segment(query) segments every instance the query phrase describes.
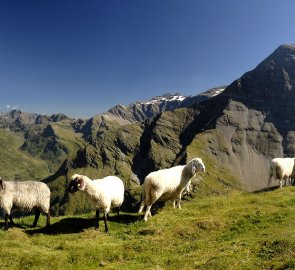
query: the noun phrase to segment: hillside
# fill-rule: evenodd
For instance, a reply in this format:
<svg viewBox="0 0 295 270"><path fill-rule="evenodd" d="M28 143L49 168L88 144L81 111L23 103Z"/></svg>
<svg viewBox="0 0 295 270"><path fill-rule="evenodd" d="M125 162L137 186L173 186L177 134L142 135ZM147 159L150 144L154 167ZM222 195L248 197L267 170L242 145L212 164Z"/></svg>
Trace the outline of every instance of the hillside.
<svg viewBox="0 0 295 270"><path fill-rule="evenodd" d="M295 218L295 187L288 187L281 190L257 193L230 192L225 195L218 196L214 195L200 196L184 201L182 210L174 209L169 203L155 215L146 222L141 222L142 216L126 212L122 214L120 223L116 219L116 214L111 214L109 225L110 233L106 235L103 231L102 221L98 232L93 229L94 212L86 215L53 218L51 228L47 231L42 228L29 229L34 217L27 217L15 221L20 225L6 232L0 231L0 239L3 248L0 254L1 268L6 269L47 269L135 269L202 269L206 270L227 269L278 269L295 269L295 238L294 234ZM43 215L39 221L41 226L45 226L45 218ZM211 187L204 178L202 185Z"/></svg>
<svg viewBox="0 0 295 270"><path fill-rule="evenodd" d="M24 143L24 139L22 134L12 132L6 129L0 129L0 136L1 140L0 149L1 171L1 177L4 179L13 180L17 180L34 179L39 181L43 179L50 174L48 171L48 162L35 158L24 153L20 150L20 146Z"/></svg>

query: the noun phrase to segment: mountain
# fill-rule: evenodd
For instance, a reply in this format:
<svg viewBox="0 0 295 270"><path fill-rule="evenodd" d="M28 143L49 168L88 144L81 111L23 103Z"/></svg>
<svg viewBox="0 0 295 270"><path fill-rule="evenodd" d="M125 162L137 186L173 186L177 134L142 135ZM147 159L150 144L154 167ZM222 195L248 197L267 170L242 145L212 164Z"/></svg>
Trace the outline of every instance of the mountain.
<svg viewBox="0 0 295 270"><path fill-rule="evenodd" d="M168 93L161 96L157 96L152 99L148 101L142 102L138 102L131 104L127 106L122 105L118 105L110 109L107 113L118 117L131 122L135 122L136 121L141 122L149 118L149 119L153 118L158 114L164 111L173 111L178 108L189 107L195 104L203 101L216 95L221 93L227 86L221 86L223 87L213 88L208 90L195 96L184 96L178 93L172 94Z"/></svg>
<svg viewBox="0 0 295 270"><path fill-rule="evenodd" d="M177 93L173 94L168 93L161 96L157 96L150 100L142 102L136 102L126 106L120 104L113 107L106 112L102 114L96 115L87 120L83 126L81 131L84 135L82 136L88 141L95 139L97 133L99 133L101 129L106 129L110 125L124 125L136 122L142 122L148 119L152 119L162 112L167 111L173 111L178 108L189 107L194 105L221 93L227 86L222 86L220 87L212 88L195 96L191 96L187 97Z"/></svg>
<svg viewBox="0 0 295 270"><path fill-rule="evenodd" d="M295 45L282 45L263 61L254 69L246 73L227 87L223 93L201 104L194 109L201 111L195 122L198 126L197 134L201 131L202 136L207 136L207 151L217 159L219 163L226 164L239 179L246 189L255 190L268 187L268 176L269 160L274 157L294 156L295 152L294 122L295 108L294 100L295 96Z"/></svg>
<svg viewBox="0 0 295 270"><path fill-rule="evenodd" d="M118 105L102 115L97 115L85 121L56 117L37 120L37 116L17 120L25 126L25 140L20 149L34 157L44 160L55 166L44 180L52 188L53 210L56 215L78 213L92 209L91 203L81 194L69 197L65 190L73 172L85 174L92 178L98 178L110 175L118 175L124 180L126 191L125 207L135 210L139 200L140 184L148 173L155 170L185 163L192 157L199 156L204 160L206 167L206 174L201 176L204 183L201 187L196 181L198 194L212 193L217 194L225 194L229 190L241 187L248 191L261 190L278 183L268 182L269 160L274 157L295 156L295 45L282 45L252 70L247 72L228 86L213 89L195 97L186 97L176 94L157 97L147 102L139 102L126 106ZM61 121L54 123L54 118Z"/></svg>

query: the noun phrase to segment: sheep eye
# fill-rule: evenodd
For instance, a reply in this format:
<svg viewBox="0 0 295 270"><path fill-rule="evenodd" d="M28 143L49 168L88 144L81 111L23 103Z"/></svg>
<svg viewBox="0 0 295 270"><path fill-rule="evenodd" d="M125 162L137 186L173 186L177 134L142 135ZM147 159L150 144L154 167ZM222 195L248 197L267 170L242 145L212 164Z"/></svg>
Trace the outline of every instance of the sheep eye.
<svg viewBox="0 0 295 270"><path fill-rule="evenodd" d="M79 182L77 186L80 187L81 185Z"/></svg>

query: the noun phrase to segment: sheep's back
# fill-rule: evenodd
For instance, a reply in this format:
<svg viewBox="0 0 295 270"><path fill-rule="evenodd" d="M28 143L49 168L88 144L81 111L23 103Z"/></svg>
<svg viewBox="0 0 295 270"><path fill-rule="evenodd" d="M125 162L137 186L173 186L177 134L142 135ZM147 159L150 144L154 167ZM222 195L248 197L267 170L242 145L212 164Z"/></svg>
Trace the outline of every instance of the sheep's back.
<svg viewBox="0 0 295 270"><path fill-rule="evenodd" d="M292 174L293 169L294 165L294 158L274 158L271 162L271 166L274 167L276 167L277 173L279 173L282 177L287 176L291 176Z"/></svg>
<svg viewBox="0 0 295 270"><path fill-rule="evenodd" d="M50 191L47 185L41 182L27 181L18 182L14 181L4 181L5 188L3 196L4 200L11 200L13 206L25 211L29 211L36 207L41 208L45 210L49 210L50 198Z"/></svg>
<svg viewBox="0 0 295 270"><path fill-rule="evenodd" d="M117 207L121 205L124 199L124 186L123 182L119 177L113 176L108 176L102 179L93 180L97 188L97 197L100 202L100 204L110 203L112 207Z"/></svg>
<svg viewBox="0 0 295 270"><path fill-rule="evenodd" d="M171 192L175 190L179 185L181 180L182 171L184 167L184 166L181 165L166 169L162 169L157 171L152 172L146 176L144 183L146 185L152 186L153 188L162 189L164 193L165 192Z"/></svg>

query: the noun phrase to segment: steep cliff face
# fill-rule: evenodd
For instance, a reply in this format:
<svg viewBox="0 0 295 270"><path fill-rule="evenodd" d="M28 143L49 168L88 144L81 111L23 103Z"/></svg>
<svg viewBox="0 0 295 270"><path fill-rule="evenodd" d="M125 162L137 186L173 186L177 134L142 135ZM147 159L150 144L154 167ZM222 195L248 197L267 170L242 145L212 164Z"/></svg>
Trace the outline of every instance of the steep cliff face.
<svg viewBox="0 0 295 270"><path fill-rule="evenodd" d="M265 188L269 185L268 181L269 177L269 160L274 157L283 156L282 136L278 131L273 123L266 121L266 114L262 111L249 108L241 102L227 99L226 106L219 117L217 117L209 127L200 132L207 141L203 146L218 165L227 167L239 180L245 189L251 191ZM195 143L193 140L191 144Z"/></svg>
<svg viewBox="0 0 295 270"><path fill-rule="evenodd" d="M232 83L223 94L227 95L235 100L239 100L248 106L263 111L267 114L266 121L273 122L279 131L285 137L290 130L295 130L295 116L294 112L295 92L295 45L282 45L263 61L253 70L244 74L241 78ZM287 153L291 155L295 153Z"/></svg>
<svg viewBox="0 0 295 270"><path fill-rule="evenodd" d="M228 95L234 99L243 102L249 107L256 108L266 114L265 121L272 123L281 135L283 137L282 148L283 154L287 156L295 156L294 148L295 148L294 142L295 140L294 134L295 126L295 45L283 45L278 48L268 57L263 61L252 71L247 73L229 87L227 89L224 94Z"/></svg>

